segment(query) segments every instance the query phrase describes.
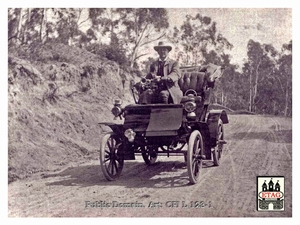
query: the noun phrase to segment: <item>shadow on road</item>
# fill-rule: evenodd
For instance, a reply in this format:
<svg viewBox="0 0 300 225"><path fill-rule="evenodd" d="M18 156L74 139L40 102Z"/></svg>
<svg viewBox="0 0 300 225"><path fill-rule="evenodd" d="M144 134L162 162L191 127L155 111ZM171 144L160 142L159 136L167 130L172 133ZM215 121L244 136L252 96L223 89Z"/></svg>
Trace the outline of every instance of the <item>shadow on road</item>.
<svg viewBox="0 0 300 225"><path fill-rule="evenodd" d="M115 181L107 181L103 175L99 165L88 165L76 167L71 167L57 173L45 174L41 177L44 179L52 178L50 182L45 181L47 186L57 185L68 186L78 186L82 187L95 186L122 186L126 188L139 188L143 187L162 188L169 188L189 186L189 181L186 164L185 162L173 161L159 161L152 165L148 166L143 162L131 161L125 161L121 176ZM201 172L204 173L206 169L213 166L211 162L204 162L203 167Z"/></svg>

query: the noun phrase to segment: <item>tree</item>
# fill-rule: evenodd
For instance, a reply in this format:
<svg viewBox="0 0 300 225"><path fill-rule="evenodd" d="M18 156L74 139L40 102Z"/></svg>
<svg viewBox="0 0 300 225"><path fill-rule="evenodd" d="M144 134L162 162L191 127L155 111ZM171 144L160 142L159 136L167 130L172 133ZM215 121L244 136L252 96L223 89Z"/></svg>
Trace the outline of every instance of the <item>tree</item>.
<svg viewBox="0 0 300 225"><path fill-rule="evenodd" d="M278 83L278 89L279 91L280 89L282 98L281 97L281 102L283 102L283 112L284 116L291 116L292 112L292 42L291 40L288 44L284 44L282 48L281 54L279 59L278 62L279 65L275 75L276 79Z"/></svg>
<svg viewBox="0 0 300 225"><path fill-rule="evenodd" d="M288 44L283 45L281 52L279 52L270 44L261 44L252 40L249 40L247 48L248 48L248 59L243 68L244 74L249 78L248 86L249 84L249 110L254 112L272 114L278 115L279 114L287 116L291 115L291 108L292 100L291 102L292 76L292 41Z"/></svg>
<svg viewBox="0 0 300 225"><path fill-rule="evenodd" d="M254 40L249 40L247 47L248 51L247 50L248 61L244 65L244 71L249 77L249 111L254 112L260 111L258 109L259 103L264 102L259 96L259 91L263 91L267 90L266 89L265 85L262 85L264 80L269 79L273 73L275 68L276 62L275 58L274 58L277 54L273 46L269 45L262 45L258 42L252 41ZM259 90L259 86L261 89Z"/></svg>
<svg viewBox="0 0 300 225"><path fill-rule="evenodd" d="M89 19L91 23L91 27L89 30L94 32L98 38L108 36L107 38L110 42L111 37L115 34L115 30L119 28L118 27L120 22L120 16L116 9L110 8L91 8L89 9L88 10L88 19Z"/></svg>
<svg viewBox="0 0 300 225"><path fill-rule="evenodd" d="M13 8L15 9L10 8L9 10L8 8L8 38L9 44L12 43L14 43L14 39L19 39L20 35L20 31L22 23L22 9L18 8Z"/></svg>
<svg viewBox="0 0 300 225"><path fill-rule="evenodd" d="M122 27L120 29L120 34L123 38L125 46L129 49L130 62L130 66L133 67L136 61L141 57L149 53L145 52L141 53L142 48L160 39L166 35L166 30L169 26L167 10L161 8L122 8L117 10L120 14Z"/></svg>
<svg viewBox="0 0 300 225"><path fill-rule="evenodd" d="M82 9L76 9L68 8L70 9L58 8L24 8L18 9L9 9L8 20L8 26L9 40L21 44L30 44L34 42L39 42L44 43L50 40L54 39L59 42L72 45L75 45L79 38L82 32L79 28L79 18L80 18Z"/></svg>
<svg viewBox="0 0 300 225"><path fill-rule="evenodd" d="M31 37L35 35L33 29L35 21L36 18L31 15L32 10L30 9L14 8L16 9L9 9L8 12L8 40L11 42L22 44L26 44Z"/></svg>
<svg viewBox="0 0 300 225"><path fill-rule="evenodd" d="M214 98L214 102L218 103L224 106L232 109L235 110L247 109L248 103L248 95L246 90L245 92L245 87L247 87L247 77L237 71L237 65L227 64L224 71L222 76L219 81L216 81L214 90L213 94L215 99Z"/></svg>
<svg viewBox="0 0 300 225"><path fill-rule="evenodd" d="M182 65L200 65L209 63L222 64L222 56L226 50L230 50L233 46L221 33L217 32L216 22L212 21L213 20L209 17L198 14L195 16L187 15L185 20L183 24L180 28L174 27L172 36L170 38L172 42L176 45L175 50L177 55L177 59L181 61Z"/></svg>
<svg viewBox="0 0 300 225"><path fill-rule="evenodd" d="M54 29L56 34L54 38L58 42L73 46L75 46L80 38L82 32L79 28L79 21L81 13L81 9L67 8L68 9L62 8L58 8L60 9L53 9L53 13L55 17L55 25Z"/></svg>
<svg viewBox="0 0 300 225"><path fill-rule="evenodd" d="M82 35L82 39L86 47L91 39L91 37L95 37L101 40L99 44L111 45L111 49L118 49L122 52L126 49L126 54L129 58L130 66L133 67L139 58L147 54L149 54L142 49L151 43L160 39L166 34L166 28L169 26L167 12L165 9L148 8L110 8L104 9L102 8L88 9L88 16L91 26L88 30L90 37L86 35Z"/></svg>

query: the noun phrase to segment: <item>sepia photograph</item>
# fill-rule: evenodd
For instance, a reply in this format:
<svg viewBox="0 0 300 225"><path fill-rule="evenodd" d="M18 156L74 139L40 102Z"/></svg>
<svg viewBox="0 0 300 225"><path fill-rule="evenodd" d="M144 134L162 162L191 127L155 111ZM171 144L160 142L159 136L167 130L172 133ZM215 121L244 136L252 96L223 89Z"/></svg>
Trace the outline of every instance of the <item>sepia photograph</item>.
<svg viewBox="0 0 300 225"><path fill-rule="evenodd" d="M293 114L293 19L294 13L292 5L246 7L225 5L203 6L199 3L196 7L152 6L126 6L122 4L110 7L98 5L83 7L52 7L22 6L6 7L8 59L3 60L7 69L6 85L7 155L4 163L7 167L7 218L224 218L291 218L295 217L293 189L294 182L293 153Z"/></svg>

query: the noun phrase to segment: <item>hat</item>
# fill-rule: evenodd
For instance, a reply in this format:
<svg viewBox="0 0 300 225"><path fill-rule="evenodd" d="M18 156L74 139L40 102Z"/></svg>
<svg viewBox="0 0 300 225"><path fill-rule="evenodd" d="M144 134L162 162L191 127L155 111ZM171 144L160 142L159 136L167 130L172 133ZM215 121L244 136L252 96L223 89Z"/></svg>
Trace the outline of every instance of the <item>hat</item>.
<svg viewBox="0 0 300 225"><path fill-rule="evenodd" d="M170 52L172 50L172 46L169 44L165 43L162 41L158 42L158 45L156 46L154 46L154 48L157 52L159 48L167 48Z"/></svg>

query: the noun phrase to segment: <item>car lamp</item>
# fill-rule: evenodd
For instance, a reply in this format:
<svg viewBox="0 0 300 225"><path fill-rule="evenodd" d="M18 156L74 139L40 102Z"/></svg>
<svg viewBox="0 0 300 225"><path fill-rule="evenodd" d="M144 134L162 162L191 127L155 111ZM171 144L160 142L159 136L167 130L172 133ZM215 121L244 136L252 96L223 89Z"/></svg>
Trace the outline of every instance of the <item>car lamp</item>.
<svg viewBox="0 0 300 225"><path fill-rule="evenodd" d="M190 119L196 119L196 113L194 112L189 112L186 117Z"/></svg>
<svg viewBox="0 0 300 225"><path fill-rule="evenodd" d="M189 113L194 112L196 109L196 103L192 101L189 101L184 104L184 109Z"/></svg>
<svg viewBox="0 0 300 225"><path fill-rule="evenodd" d="M111 111L114 116L117 117L121 115L123 111L121 107L121 103L122 103L120 99L116 99L115 101L114 99L114 106Z"/></svg>
<svg viewBox="0 0 300 225"><path fill-rule="evenodd" d="M188 94L186 101L184 104L184 108L187 113L186 117L193 120L196 119L196 115L195 111L197 106L195 99L195 96L192 94Z"/></svg>
<svg viewBox="0 0 300 225"><path fill-rule="evenodd" d="M125 129L124 135L128 140L129 142L133 142L135 138L136 134L132 129L127 129L126 131Z"/></svg>

